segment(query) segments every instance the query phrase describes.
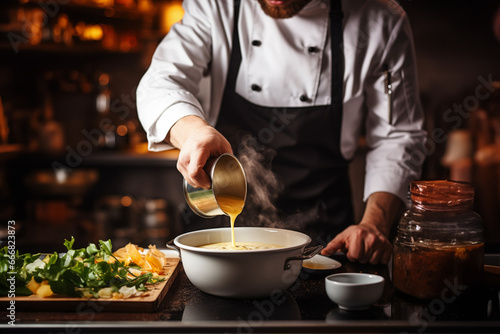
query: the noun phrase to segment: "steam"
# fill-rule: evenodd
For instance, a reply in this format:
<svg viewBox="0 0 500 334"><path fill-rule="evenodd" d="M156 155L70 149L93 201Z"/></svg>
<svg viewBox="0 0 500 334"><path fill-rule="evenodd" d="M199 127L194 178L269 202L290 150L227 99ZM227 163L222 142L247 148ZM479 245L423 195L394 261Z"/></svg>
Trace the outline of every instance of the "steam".
<svg viewBox="0 0 500 334"><path fill-rule="evenodd" d="M284 224L280 221L278 210L275 205L275 201L282 190L283 186L271 170L271 161L277 153L273 150L260 144L255 137L248 135L243 137L238 148L238 157L244 169L247 178L248 190L245 206L243 213L248 213L241 216L241 223L246 226L254 226L283 227Z"/></svg>
<svg viewBox="0 0 500 334"><path fill-rule="evenodd" d="M242 214L238 218L240 226L262 226L276 228L281 228L299 230L306 233L311 231L307 226L318 219L318 210L314 207L305 210L285 213L276 207L276 201L278 197L283 191L284 187L277 176L271 171L271 162L276 155L275 151L259 143L257 139L250 135L243 137L238 148L238 157L245 171L248 187L247 197Z"/></svg>

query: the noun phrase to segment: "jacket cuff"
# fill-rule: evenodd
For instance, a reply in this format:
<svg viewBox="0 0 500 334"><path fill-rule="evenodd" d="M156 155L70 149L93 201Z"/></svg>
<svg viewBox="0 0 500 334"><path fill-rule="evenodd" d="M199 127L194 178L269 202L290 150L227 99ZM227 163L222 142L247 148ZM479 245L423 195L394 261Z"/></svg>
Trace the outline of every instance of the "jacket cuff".
<svg viewBox="0 0 500 334"><path fill-rule="evenodd" d="M151 151L161 151L175 148L173 146L165 142L165 139L172 126L179 120L184 117L192 115L197 116L204 119L203 114L199 108L189 103L179 102L166 109L158 119L152 129L147 133L148 145L148 149Z"/></svg>
<svg viewBox="0 0 500 334"><path fill-rule="evenodd" d="M372 173L366 175L364 189L364 196L363 200L366 202L369 196L376 192L385 192L390 193L396 196L401 199L408 209L410 205L409 192L410 183L412 180L411 178L402 176L395 173Z"/></svg>

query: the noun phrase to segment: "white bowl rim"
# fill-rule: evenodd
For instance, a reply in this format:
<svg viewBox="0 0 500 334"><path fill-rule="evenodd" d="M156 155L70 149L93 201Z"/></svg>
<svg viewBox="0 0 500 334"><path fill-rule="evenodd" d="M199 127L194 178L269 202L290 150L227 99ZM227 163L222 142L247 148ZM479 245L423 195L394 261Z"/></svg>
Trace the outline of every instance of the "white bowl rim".
<svg viewBox="0 0 500 334"><path fill-rule="evenodd" d="M325 284L331 284L341 286L367 286L379 284L383 283L386 280L381 276L376 274L362 273L335 273L337 274L332 274L326 277L325 278ZM355 277L366 277L371 279L374 278L372 281L362 282L363 283L349 282L341 282L333 280L331 278L340 277L350 277L348 276Z"/></svg>
<svg viewBox="0 0 500 334"><path fill-rule="evenodd" d="M233 254L239 254L275 252L288 251L295 249L299 249L309 244L312 240L309 236L301 232L286 229L262 227L235 227L235 232L238 230L263 230L267 232L278 233L287 233L302 237L306 240L300 244L292 246L284 246L279 248L247 250L221 250L202 248L195 246L186 245L180 242L179 239L194 234L206 233L214 231L231 230L230 226L225 228L215 228L198 230L185 233L178 236L174 239L174 244L182 250L186 250L203 253Z"/></svg>

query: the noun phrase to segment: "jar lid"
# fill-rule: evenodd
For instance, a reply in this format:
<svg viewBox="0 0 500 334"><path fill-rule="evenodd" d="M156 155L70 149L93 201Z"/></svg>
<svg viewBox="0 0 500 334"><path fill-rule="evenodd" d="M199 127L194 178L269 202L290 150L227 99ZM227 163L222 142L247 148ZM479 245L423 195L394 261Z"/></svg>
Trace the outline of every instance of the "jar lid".
<svg viewBox="0 0 500 334"><path fill-rule="evenodd" d="M412 203L427 208L441 209L466 208L471 207L473 203L474 193L474 188L471 183L455 181L441 180L435 180L431 181L412 181L410 187Z"/></svg>

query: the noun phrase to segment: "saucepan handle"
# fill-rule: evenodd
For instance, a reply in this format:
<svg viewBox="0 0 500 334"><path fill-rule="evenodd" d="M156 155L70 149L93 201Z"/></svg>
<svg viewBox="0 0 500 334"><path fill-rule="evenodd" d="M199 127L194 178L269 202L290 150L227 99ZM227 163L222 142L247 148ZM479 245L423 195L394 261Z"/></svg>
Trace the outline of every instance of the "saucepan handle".
<svg viewBox="0 0 500 334"><path fill-rule="evenodd" d="M174 243L174 239L171 239L171 240L167 242L166 247L169 249L176 251L179 255L180 258L180 248L175 245Z"/></svg>
<svg viewBox="0 0 500 334"><path fill-rule="evenodd" d="M318 254L324 247L325 246L319 245L318 246L310 247L306 248L301 256L297 256L288 258L285 261L284 266L284 270L289 270L291 267L290 261L301 260L309 259Z"/></svg>

